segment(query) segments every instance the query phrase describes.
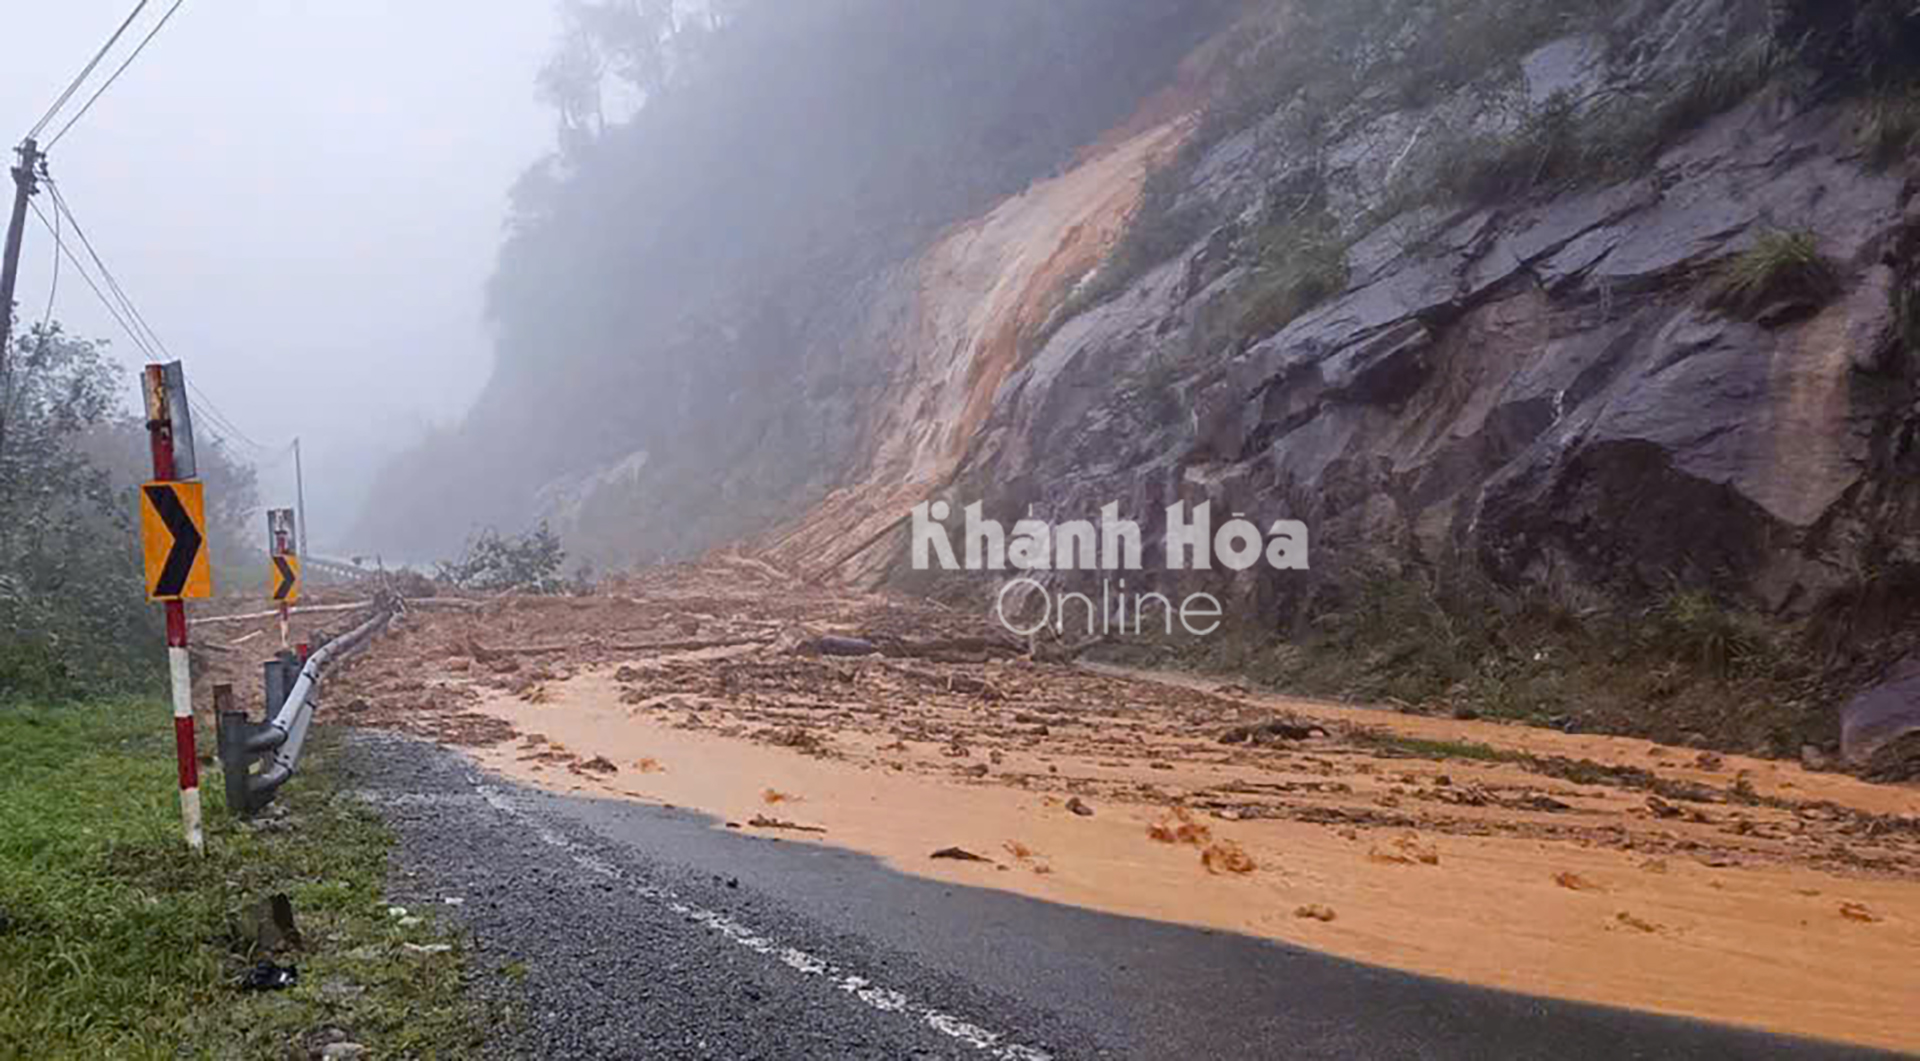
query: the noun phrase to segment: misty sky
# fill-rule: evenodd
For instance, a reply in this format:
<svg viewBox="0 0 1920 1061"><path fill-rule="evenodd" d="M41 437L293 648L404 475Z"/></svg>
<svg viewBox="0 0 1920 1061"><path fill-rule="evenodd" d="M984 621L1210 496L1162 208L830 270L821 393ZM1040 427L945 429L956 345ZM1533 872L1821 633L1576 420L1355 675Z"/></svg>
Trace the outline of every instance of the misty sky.
<svg viewBox="0 0 1920 1061"><path fill-rule="evenodd" d="M292 465L276 457L293 435L302 435L313 540L322 551L351 524L365 478L382 455L463 412L492 365L481 292L500 242L509 186L524 168L552 147L554 120L533 98L533 76L552 46L557 24L551 0L188 0L151 46L49 156L51 172L105 261L195 383L240 429L272 451L260 457L263 502L292 504ZM0 80L0 128L8 153L132 8L134 0L62 0L8 5L9 57ZM131 367L143 359L76 274L64 267L53 314L82 336L111 338L115 355ZM54 242L30 213L18 295L21 328L40 319L46 305ZM100 73L108 73L170 2L155 0Z"/></svg>

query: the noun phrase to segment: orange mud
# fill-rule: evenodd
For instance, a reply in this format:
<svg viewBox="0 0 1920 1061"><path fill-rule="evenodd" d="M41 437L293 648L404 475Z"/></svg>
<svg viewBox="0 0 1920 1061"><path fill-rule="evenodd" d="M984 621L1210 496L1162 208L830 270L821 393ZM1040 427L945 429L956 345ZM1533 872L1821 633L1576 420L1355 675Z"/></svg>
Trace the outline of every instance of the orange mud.
<svg viewBox="0 0 1920 1061"><path fill-rule="evenodd" d="M1239 932L1393 967L1505 988L1905 1050L1920 1050L1920 790L1640 741L1393 713L1259 695L1191 676L1168 678L1020 658L976 621L920 601L807 587L758 562L721 557L704 567L656 570L602 598L495 601L476 614L416 614L335 687L333 715L458 743L498 773L558 791L665 803L713 813L728 828L871 853L902 872L1123 914ZM808 655L810 640L827 632L871 636L886 652L854 659ZM930 857L956 847L990 861Z"/></svg>

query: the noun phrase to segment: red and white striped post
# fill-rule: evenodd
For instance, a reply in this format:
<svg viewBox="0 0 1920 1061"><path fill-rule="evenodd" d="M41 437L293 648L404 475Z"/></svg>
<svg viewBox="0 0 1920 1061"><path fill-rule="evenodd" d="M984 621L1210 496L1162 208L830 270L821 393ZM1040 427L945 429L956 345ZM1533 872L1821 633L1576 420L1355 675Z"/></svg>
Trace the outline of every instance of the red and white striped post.
<svg viewBox="0 0 1920 1061"><path fill-rule="evenodd" d="M181 810L186 843L196 853L204 849L198 781L198 769L192 700L187 617L181 599L164 601ZM156 364L146 366L149 401L149 428L154 480L174 482L176 474L172 421L165 400L164 366Z"/></svg>

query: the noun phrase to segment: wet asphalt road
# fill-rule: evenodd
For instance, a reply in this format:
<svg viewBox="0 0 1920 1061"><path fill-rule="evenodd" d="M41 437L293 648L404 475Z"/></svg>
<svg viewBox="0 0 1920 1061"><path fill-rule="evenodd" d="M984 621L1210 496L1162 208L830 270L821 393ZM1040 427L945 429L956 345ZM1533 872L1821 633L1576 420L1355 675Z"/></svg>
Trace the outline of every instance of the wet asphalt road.
<svg viewBox="0 0 1920 1061"><path fill-rule="evenodd" d="M448 910L471 931L484 995L519 1014L491 1048L500 1057L585 1058L1506 1058L1835 1058L1879 1055L1659 1017L1483 990L1375 968L1259 940L1096 913L983 889L952 886L893 873L868 856L715 829L709 817L656 806L545 795L484 774L455 752L392 735L358 731L351 736L344 769L398 831L394 901L427 904L455 895L465 902Z"/></svg>

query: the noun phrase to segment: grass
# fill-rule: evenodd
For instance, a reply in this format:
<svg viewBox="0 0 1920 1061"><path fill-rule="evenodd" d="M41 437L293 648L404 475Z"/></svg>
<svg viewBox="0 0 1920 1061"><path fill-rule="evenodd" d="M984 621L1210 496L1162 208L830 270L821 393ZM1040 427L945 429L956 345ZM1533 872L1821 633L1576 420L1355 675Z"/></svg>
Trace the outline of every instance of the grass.
<svg viewBox="0 0 1920 1061"><path fill-rule="evenodd" d="M1254 247L1259 261L1250 280L1233 293L1228 306L1230 339L1235 342L1272 336L1316 304L1341 293L1348 283L1347 244L1340 239L1334 218L1322 212L1303 218L1271 222L1254 235Z"/></svg>
<svg viewBox="0 0 1920 1061"><path fill-rule="evenodd" d="M1517 762L1526 759L1522 753L1507 751L1477 742L1424 739L1377 731L1355 734L1358 743L1409 757L1437 760L1469 760L1491 762Z"/></svg>
<svg viewBox="0 0 1920 1061"><path fill-rule="evenodd" d="M1920 89L1909 88L1901 91L1884 91L1874 95L1865 102L1859 136L1860 142L1870 161L1876 168L1885 169L1909 155L1920 142Z"/></svg>
<svg viewBox="0 0 1920 1061"><path fill-rule="evenodd" d="M1712 304L1748 318L1782 302L1795 301L1822 303L1834 296L1841 286L1836 268L1820 253L1816 236L1810 232L1775 231L1762 234L1751 248L1733 257L1723 269L1712 296Z"/></svg>
<svg viewBox="0 0 1920 1061"><path fill-rule="evenodd" d="M1176 157L1151 174L1140 205L1108 260L1081 282L1029 344L1036 349L1063 322L1114 298L1152 268L1179 254L1224 220L1209 202L1184 195L1193 172L1213 145L1276 114L1283 114L1302 151L1319 150L1335 118L1371 95L1380 107L1407 108L1430 103L1491 72L1510 70L1530 48L1606 16L1611 5L1537 0L1453 0L1420 6L1395 0L1356 0L1352 4L1277 5L1269 34L1246 27L1218 63L1225 72L1198 130ZM1371 227L1416 207L1448 204L1478 206L1630 176L1644 170L1662 148L1760 90L1782 72L1786 54L1773 40L1760 36L1656 92L1580 111L1567 99L1549 100L1506 135L1455 135L1405 171L1361 227ZM1258 265L1247 289L1232 296L1235 324L1214 329L1234 341L1272 332L1344 284L1345 275L1322 260L1317 268L1274 269L1261 233L1250 241ZM1392 48L1380 43L1382 25L1403 27Z"/></svg>
<svg viewBox="0 0 1920 1061"><path fill-rule="evenodd" d="M1464 570L1386 572L1359 570L1320 585L1311 598L1282 606L1279 627L1225 629L1211 637L1168 644L1153 662L1235 675L1283 692L1439 714L1466 714L1590 732L1640 736L1671 743L1700 743L1743 753L1793 755L1806 743L1822 744L1837 737L1834 718L1812 706L1830 700L1812 643L1794 631L1729 607L1707 592L1677 587L1638 603L1609 602L1585 590L1567 590L1564 599L1537 587L1506 589ZM1444 749L1446 756L1473 758L1472 750ZM1438 754L1442 749L1408 747L1408 754Z"/></svg>
<svg viewBox="0 0 1920 1061"><path fill-rule="evenodd" d="M401 945L434 937L431 922L404 929L387 912L383 897L390 836L369 809L339 790L328 768L332 742L318 733L300 773L279 795L286 812L279 828L257 831L227 816L217 770L201 777L207 812L206 854L191 858L181 840L170 717L166 708L145 701L0 709L0 1057L275 1058L298 1056L330 1028L372 1048L376 1056L459 1057L472 1051L485 1024L461 995L462 950L417 955ZM277 960L298 965L301 981L289 990L243 995L235 980L255 960L238 927L240 910L276 892L289 894L306 949Z"/></svg>

